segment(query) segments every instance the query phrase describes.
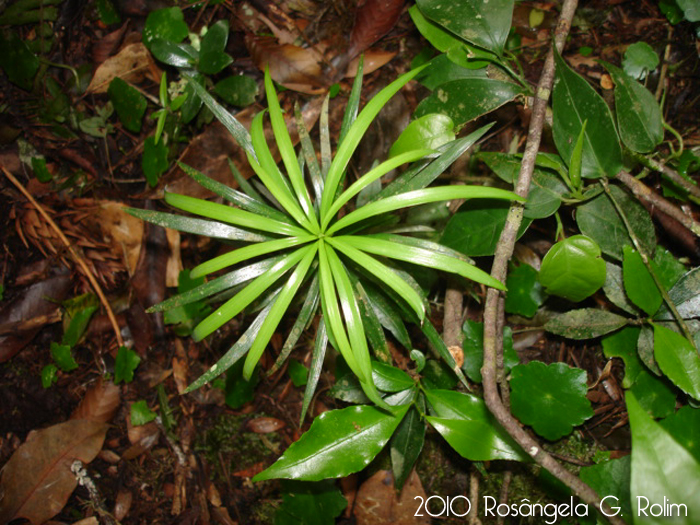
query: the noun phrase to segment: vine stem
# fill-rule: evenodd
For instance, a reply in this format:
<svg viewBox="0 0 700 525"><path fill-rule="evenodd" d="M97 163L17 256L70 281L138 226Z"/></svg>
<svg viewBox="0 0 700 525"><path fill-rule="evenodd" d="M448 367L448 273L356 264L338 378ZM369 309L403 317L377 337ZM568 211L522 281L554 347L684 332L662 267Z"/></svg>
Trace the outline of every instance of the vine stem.
<svg viewBox="0 0 700 525"><path fill-rule="evenodd" d="M0 168L4 174L17 188L42 216L46 221L51 229L55 232L62 242L67 248L72 257L90 283L105 309L115 334L119 347L124 346L124 342L119 327L117 320L112 309L95 277L90 270L85 261L76 248L71 244L62 231L43 207L34 198L27 190L4 166L0 165Z"/></svg>
<svg viewBox="0 0 700 525"><path fill-rule="evenodd" d="M631 152L632 157L646 167L657 172L660 172L673 182L681 187L696 199L700 199L700 186L694 184L683 178L680 174L663 163L649 157L637 153Z"/></svg>
<svg viewBox="0 0 700 525"><path fill-rule="evenodd" d="M487 291L484 315L484 362L482 373L485 402L496 419L523 449L539 464L564 483L585 502L601 510L600 498L593 489L565 468L541 447L539 443L526 432L504 404L498 390L498 376L497 363L503 361L503 347L499 329L503 324L504 293L492 288ZM526 146L515 190L518 195L527 198L541 139L547 106L553 84L555 70L553 49L550 48L537 86ZM512 256L518 230L523 220L523 204L513 203L509 210L504 228L499 239L490 276L504 282L507 275L508 262ZM563 49L577 5L578 0L565 0L554 36L554 44L559 52ZM616 516L606 504L601 507L609 515L608 520L615 525L624 525L624 521Z"/></svg>
<svg viewBox="0 0 700 525"><path fill-rule="evenodd" d="M693 338L684 320L678 311L675 304L670 297L650 263L649 257L639 241L631 226L627 217L619 203L615 199L610 191L607 180L603 178L599 181L603 187L606 194L615 208L623 223L642 261L653 280L662 297L675 319L685 337L696 351L698 351Z"/></svg>

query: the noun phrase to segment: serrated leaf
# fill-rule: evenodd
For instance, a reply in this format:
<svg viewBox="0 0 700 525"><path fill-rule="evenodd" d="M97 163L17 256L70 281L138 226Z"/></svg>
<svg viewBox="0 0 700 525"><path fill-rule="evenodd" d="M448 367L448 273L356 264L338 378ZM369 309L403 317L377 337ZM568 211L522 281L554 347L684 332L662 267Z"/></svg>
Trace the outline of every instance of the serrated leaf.
<svg viewBox="0 0 700 525"><path fill-rule="evenodd" d="M649 315L653 315L659 308L663 301L661 294L646 266L644 264L639 253L629 246L623 246L624 257L623 262L623 276L626 294L633 303L644 311Z"/></svg>
<svg viewBox="0 0 700 525"><path fill-rule="evenodd" d="M654 324L654 357L661 371L679 388L696 399L700 401L700 357L697 351L685 337L659 324Z"/></svg>
<svg viewBox="0 0 700 525"><path fill-rule="evenodd" d="M544 328L549 332L571 339L581 340L598 337L614 331L626 325L628 321L625 317L607 311L589 308L585 308L567 312L554 317L545 323Z"/></svg>
<svg viewBox="0 0 700 525"><path fill-rule="evenodd" d="M394 478L394 484L397 489L401 490L422 450L425 438L426 426L419 413L413 406L403 419L391 439L391 444L390 453Z"/></svg>
<svg viewBox="0 0 700 525"><path fill-rule="evenodd" d="M552 94L553 112L553 137L560 155L566 160L571 160L575 145L575 138L580 135L584 121L588 121L584 137L581 172L584 178L614 177L622 168L622 155L617 134L610 110L605 102L586 81L568 66L559 54L555 52L556 78Z"/></svg>
<svg viewBox="0 0 700 525"><path fill-rule="evenodd" d="M685 319L700 317L700 268L694 268L683 276L678 281L669 291L669 296L671 300L676 306L679 313ZM673 315L664 304L654 318L660 320L669 320L673 319Z"/></svg>
<svg viewBox="0 0 700 525"><path fill-rule="evenodd" d="M576 221L582 233L596 241L604 253L620 261L623 259L623 247L632 243L625 226L607 195L603 193L578 207L576 215ZM612 196L624 211L632 229L645 251L649 254L653 254L656 246L655 228L648 213L639 202L631 197L624 191L616 186L609 186Z"/></svg>
<svg viewBox="0 0 700 525"><path fill-rule="evenodd" d="M617 357L623 359L625 366L625 374L622 383L623 388L628 389L634 384L637 378L644 369L644 366L637 353L637 345L641 328L630 326L610 335L603 337L601 341L605 356L609 358Z"/></svg>
<svg viewBox="0 0 700 525"><path fill-rule="evenodd" d="M617 120L621 139L628 148L639 153L647 153L652 151L662 142L664 133L662 115L659 105L651 92L621 70L609 63L603 62L603 64L609 72L615 84L614 96Z"/></svg>
<svg viewBox="0 0 700 525"><path fill-rule="evenodd" d="M645 412L632 393L627 393L626 399L632 436L631 493L634 521L635 525L669 523L691 525L700 521L700 499L696 498L700 490L700 463ZM671 520L667 517L640 516L640 508L647 508L651 505L659 505L662 509L664 504L686 504L687 515Z"/></svg>
<svg viewBox="0 0 700 525"><path fill-rule="evenodd" d="M514 415L521 421L530 426L541 436L549 440L554 441L571 433L574 427L581 424L593 415L591 405L586 397L587 389L587 373L583 370L570 367L563 363L555 363L547 365L539 361L533 361L525 365L518 365L511 370L511 407Z"/></svg>
<svg viewBox="0 0 700 525"><path fill-rule="evenodd" d="M386 444L408 410L409 404L392 408L393 413L382 410L372 406L356 406L324 413L314 420L309 430L296 442L271 466L254 477L253 481L282 478L312 481L346 476L365 468Z"/></svg>
<svg viewBox="0 0 700 525"><path fill-rule="evenodd" d="M602 259L600 247L591 239L583 235L574 235L555 244L543 258L539 274L539 279L547 293L565 298L574 302L579 302L593 294L606 282L606 262Z"/></svg>
<svg viewBox="0 0 700 525"><path fill-rule="evenodd" d="M119 348L115 361L114 380L115 385L123 381L126 383L130 383L133 379L135 370L141 361L140 356L132 350L123 346Z"/></svg>
<svg viewBox="0 0 700 525"><path fill-rule="evenodd" d="M427 416L427 420L446 440L460 455L473 461L482 461L496 459L506 459L520 461L527 461L527 456L500 425L496 421L488 410L483 400L469 394L465 394L448 390L429 390L424 393L436 416Z"/></svg>

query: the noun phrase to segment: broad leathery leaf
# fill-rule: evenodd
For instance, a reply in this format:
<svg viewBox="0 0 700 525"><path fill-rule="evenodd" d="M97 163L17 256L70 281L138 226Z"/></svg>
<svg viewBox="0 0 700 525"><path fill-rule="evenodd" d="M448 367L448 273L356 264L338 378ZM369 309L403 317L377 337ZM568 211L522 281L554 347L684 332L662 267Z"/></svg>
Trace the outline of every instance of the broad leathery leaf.
<svg viewBox="0 0 700 525"><path fill-rule="evenodd" d="M661 524L692 525L700 522L700 500L697 496L700 492L700 463L681 445L645 412L633 394L628 392L626 398L632 437L631 495L635 525ZM651 505L657 505L665 509L670 505L682 505L686 506L687 516L682 508L671 507L674 511L673 516L653 517L649 511ZM657 514L659 507L655 506L654 510ZM639 514L643 508L646 514Z"/></svg>
<svg viewBox="0 0 700 525"><path fill-rule="evenodd" d="M77 479L71 471L71 465L76 459L86 464L91 462L101 450L108 427L104 422L85 420L70 420L47 428L31 432L26 441L12 456L3 468L0 483L0 523L8 523L16 518L26 518L36 525L44 523L61 511L77 484Z"/></svg>
<svg viewBox="0 0 700 525"><path fill-rule="evenodd" d="M372 377L374 383L378 389L384 392L398 392L414 386L415 382L407 373L393 366L379 362L373 360L372 365Z"/></svg>
<svg viewBox="0 0 700 525"><path fill-rule="evenodd" d="M694 268L683 276L678 281L669 291L669 297L676 306L679 313L684 319L700 317L700 268ZM673 319L673 315L664 304L654 318L660 320L669 320Z"/></svg>
<svg viewBox="0 0 700 525"><path fill-rule="evenodd" d="M441 54L431 60L427 68L415 79L420 83L432 91L441 85L454 80L458 80L470 78L486 78L486 69L468 69L458 65L453 62L445 55Z"/></svg>
<svg viewBox="0 0 700 525"><path fill-rule="evenodd" d="M606 262L602 259L600 247L591 238L581 235L575 235L557 243L549 250L542 261L539 276L540 282L549 294L560 296L575 302L579 302L593 294L605 283L606 275Z"/></svg>
<svg viewBox="0 0 700 525"><path fill-rule="evenodd" d="M416 109L414 115L420 117L435 113L441 113L450 117L456 126L460 127L469 122L498 108L511 101L524 92L523 88L516 84L499 80L486 78L470 78L451 81L437 87L433 93L422 101Z"/></svg>
<svg viewBox="0 0 700 525"><path fill-rule="evenodd" d="M693 345L683 336L659 324L654 324L654 357L661 371L679 388L696 399L700 401L700 357Z"/></svg>
<svg viewBox="0 0 700 525"><path fill-rule="evenodd" d="M198 70L203 73L211 75L219 73L227 66L233 62L233 58L224 52L228 38L229 28L227 20L220 20L209 28L207 32L201 40Z"/></svg>
<svg viewBox="0 0 700 525"><path fill-rule="evenodd" d="M637 347L640 331L639 327L629 326L613 334L603 337L601 341L604 353L607 358L617 357L623 359L625 366L624 372L625 374L622 383L623 388L628 389L634 384L637 378L644 369L643 363L638 355Z"/></svg>
<svg viewBox="0 0 700 525"><path fill-rule="evenodd" d="M632 516L632 511L630 493L631 469L631 456L625 456L618 459L605 460L595 465L583 467L580 471L580 476L583 481L596 491L597 494L616 497L618 501L613 504L622 508L620 516ZM609 502L615 502L611 497Z"/></svg>
<svg viewBox="0 0 700 525"><path fill-rule="evenodd" d="M392 471L394 475L394 484L397 489L401 490L422 450L424 443L426 429L426 425L419 413L413 406L403 419L398 427L391 440L390 452L392 467Z"/></svg>
<svg viewBox="0 0 700 525"><path fill-rule="evenodd" d="M574 427L581 424L594 414L587 396L587 375L584 370L570 367L564 363L554 363L547 365L540 361L532 361L524 365L518 365L511 370L511 407L514 415L521 421L530 426L541 436L553 442L571 433Z"/></svg>
<svg viewBox="0 0 700 525"><path fill-rule="evenodd" d="M661 293L656 285L652 276L643 262L639 253L630 246L623 246L624 257L623 262L623 275L625 291L630 300L638 307L645 311L649 315L653 315L659 308L663 301ZM655 271L653 261L649 261Z"/></svg>
<svg viewBox="0 0 700 525"><path fill-rule="evenodd" d="M605 102L586 81L568 66L559 54L555 52L556 70L556 78L552 94L553 110L553 137L560 155L566 160L571 160L577 138L581 132L584 121L588 121L584 137L581 174L585 178L614 177L622 168L622 156L618 138L609 108Z"/></svg>
<svg viewBox="0 0 700 525"><path fill-rule="evenodd" d="M672 415L659 422L664 429L679 443L683 445L696 459L700 464L700 411L688 405L686 405Z"/></svg>
<svg viewBox="0 0 700 525"><path fill-rule="evenodd" d="M628 322L627 318L621 316L607 311L590 308L584 308L567 312L559 315L551 319L545 323L544 327L546 331L571 339L580 340L598 337L614 331L626 325Z"/></svg>
<svg viewBox="0 0 700 525"><path fill-rule="evenodd" d="M314 420L309 430L296 442L292 444L276 463L254 477L254 481L282 478L312 481L346 476L365 468L387 443L411 405L404 405L392 408L390 412L371 406L364 405L326 412Z"/></svg>
<svg viewBox="0 0 700 525"><path fill-rule="evenodd" d="M150 50L157 59L165 64L180 68L190 67L198 58L198 52L191 46L187 44L182 44L161 38L155 38L150 45Z"/></svg>
<svg viewBox="0 0 700 525"><path fill-rule="evenodd" d="M607 195L603 193L578 207L576 215L576 221L581 233L595 240L601 248L602 252L620 261L623 259L623 246L632 244L629 234L616 209ZM616 186L609 186L612 196L625 213L632 229L639 240L644 250L649 254L653 254L656 246L656 237L654 225L648 213L640 203L631 197L623 190Z"/></svg>
<svg viewBox="0 0 700 525"><path fill-rule="evenodd" d="M413 6L408 10L412 20L419 31L437 50L442 52L441 56L446 60L453 64L445 53L454 49L460 49L464 47L464 41L460 39L439 25L427 19L421 12L418 6Z"/></svg>
<svg viewBox="0 0 700 525"><path fill-rule="evenodd" d="M455 139L454 124L452 120L449 116L441 114L427 114L415 120L408 125L391 147L389 153L389 157L393 157L397 155L418 149L435 149Z"/></svg>
<svg viewBox="0 0 700 525"><path fill-rule="evenodd" d="M491 51L502 56L511 25L514 0L489 0L488 5L482 0L464 0L460 2L445 2L441 0L418 0L417 4L422 14L429 19L463 39L475 45Z"/></svg>
<svg viewBox="0 0 700 525"><path fill-rule="evenodd" d="M486 406L483 400L473 395L461 393L450 390L428 390L424 393L436 416L427 416L427 420L447 441L460 455L473 461L483 461L497 459L506 459L520 461L527 461L527 456L493 417Z"/></svg>
<svg viewBox="0 0 700 525"><path fill-rule="evenodd" d="M186 38L189 31L187 25L184 21L184 16L182 10L177 7L171 7L157 10L150 12L146 20L142 35L143 41L149 49L155 39L162 39L178 43Z"/></svg>
<svg viewBox="0 0 700 525"><path fill-rule="evenodd" d="M651 92L620 69L606 62L602 62L610 74L615 84L615 106L618 125L621 138L624 144L633 151L640 153L647 153L652 151L662 142L664 133L662 115L659 105Z"/></svg>
<svg viewBox="0 0 700 525"><path fill-rule="evenodd" d="M672 383L664 376L656 376L644 369L637 377L634 385L628 390L635 395L640 405L654 418L663 418L672 414L675 409L678 392Z"/></svg>

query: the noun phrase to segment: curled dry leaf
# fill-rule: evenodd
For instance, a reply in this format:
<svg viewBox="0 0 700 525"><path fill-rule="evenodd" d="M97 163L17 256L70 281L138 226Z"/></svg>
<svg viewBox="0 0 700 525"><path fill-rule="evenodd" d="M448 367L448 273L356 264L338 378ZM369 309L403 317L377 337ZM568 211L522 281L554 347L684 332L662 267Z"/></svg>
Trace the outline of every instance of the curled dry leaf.
<svg viewBox="0 0 700 525"><path fill-rule="evenodd" d="M104 423L108 423L112 419L120 404L120 389L110 381L104 381L100 377L96 384L88 390L83 398L72 414L70 419L81 419Z"/></svg>
<svg viewBox="0 0 700 525"><path fill-rule="evenodd" d="M153 62L150 53L142 42L126 45L118 54L105 60L97 69L87 89L86 93L105 93L113 79L117 77L129 82L138 83L150 72L155 83L160 81L161 72Z"/></svg>
<svg viewBox="0 0 700 525"><path fill-rule="evenodd" d="M384 470L380 470L360 486L356 497L354 511L357 525L418 525L429 524L431 521L426 512L419 515L416 511L419 502L415 499L419 497L425 500L426 495L419 478L414 469L410 474L400 494L395 492L392 472Z"/></svg>
<svg viewBox="0 0 700 525"><path fill-rule="evenodd" d="M260 417L252 420L248 422L248 427L252 432L259 433L269 433L274 432L281 429L285 427L285 423L281 420L276 418L268 417Z"/></svg>
<svg viewBox="0 0 700 525"><path fill-rule="evenodd" d="M86 464L91 462L102 448L108 426L104 423L86 420L71 420L37 431L31 432L26 441L12 456L3 469L0 481L0 494L4 495L0 502L0 523L9 523L12 519L24 517L34 524L42 524L61 511L77 484L75 476L71 471L71 465L76 459Z"/></svg>

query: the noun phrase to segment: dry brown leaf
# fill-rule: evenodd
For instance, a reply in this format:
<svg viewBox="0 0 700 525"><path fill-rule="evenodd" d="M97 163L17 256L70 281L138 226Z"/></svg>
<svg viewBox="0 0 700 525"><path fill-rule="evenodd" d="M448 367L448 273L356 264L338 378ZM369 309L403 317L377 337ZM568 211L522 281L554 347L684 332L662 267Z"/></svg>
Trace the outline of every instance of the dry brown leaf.
<svg viewBox="0 0 700 525"><path fill-rule="evenodd" d="M85 518L73 523L72 525L99 525L99 522L95 516L90 516L92 517Z"/></svg>
<svg viewBox="0 0 700 525"><path fill-rule="evenodd" d="M114 514L115 518L119 521L123 520L128 513L132 504L133 496L131 492L126 490L122 490L118 492L116 499L114 510Z"/></svg>
<svg viewBox="0 0 700 525"><path fill-rule="evenodd" d="M355 56L373 44L392 29L398 20L404 6L404 0L367 0L358 10L356 14L355 24L350 39L350 47L348 51L349 58Z"/></svg>
<svg viewBox="0 0 700 525"><path fill-rule="evenodd" d="M120 404L120 388L110 381L104 381L100 377L96 384L88 390L79 404L71 415L71 419L82 419L104 423L108 423L112 419Z"/></svg>
<svg viewBox="0 0 700 525"><path fill-rule="evenodd" d="M399 496L395 492L393 477L391 471L381 470L363 483L359 488L355 502L354 512L357 525L422 525L430 523L430 519L425 513L422 517L415 515L420 501L413 499L419 496L425 499L425 494L419 478L414 469L410 474Z"/></svg>
<svg viewBox="0 0 700 525"><path fill-rule="evenodd" d="M370 49L364 52L363 73L365 75L371 73L383 66L393 59L398 54L395 52L391 52L378 49ZM355 57L349 64L346 71L345 76L353 78L356 76L359 61L359 57Z"/></svg>
<svg viewBox="0 0 700 525"><path fill-rule="evenodd" d="M118 29L104 36L93 44L92 51L92 55L93 63L97 65L101 64L111 56L114 51L118 48L121 43L128 26L128 20Z"/></svg>
<svg viewBox="0 0 700 525"><path fill-rule="evenodd" d="M23 517L37 525L45 522L62 510L77 484L76 476L71 472L71 465L76 459L86 464L91 462L102 448L108 426L100 422L84 420L71 420L40 430L31 432L26 441L12 456L3 469L0 481L0 493L5 495L0 501L0 523L7 523L16 518Z"/></svg>
<svg viewBox="0 0 700 525"><path fill-rule="evenodd" d="M119 77L126 81L136 83L140 82L150 70L158 70L152 62L151 54L142 42L126 45L118 54L105 60L97 69L85 93L105 93L109 87L109 85L114 78ZM159 81L160 75L154 80Z"/></svg>
<svg viewBox="0 0 700 525"><path fill-rule="evenodd" d="M285 427L285 423L281 420L276 418L268 417L259 417L249 421L247 425L249 429L253 432L258 433L269 433L274 432L281 429Z"/></svg>

